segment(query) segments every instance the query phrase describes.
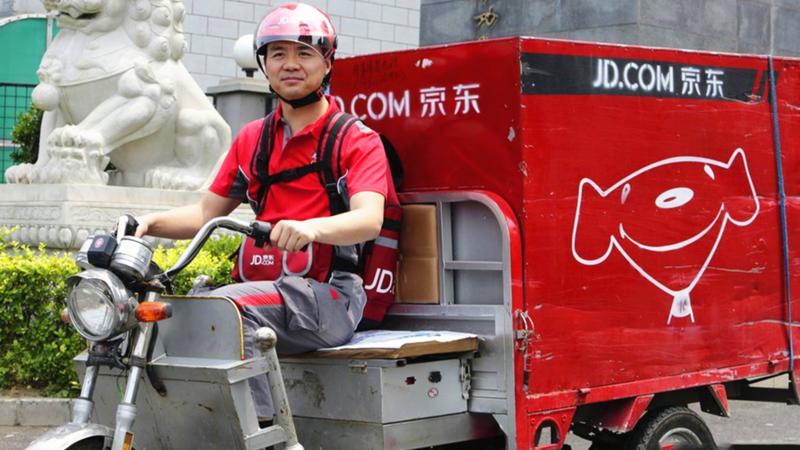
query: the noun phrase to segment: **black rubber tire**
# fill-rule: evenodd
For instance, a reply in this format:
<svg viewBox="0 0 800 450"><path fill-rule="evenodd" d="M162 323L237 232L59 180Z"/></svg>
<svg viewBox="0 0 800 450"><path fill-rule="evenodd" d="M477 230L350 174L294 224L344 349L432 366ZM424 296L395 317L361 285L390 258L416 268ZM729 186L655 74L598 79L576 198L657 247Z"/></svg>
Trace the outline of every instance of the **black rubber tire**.
<svg viewBox="0 0 800 450"><path fill-rule="evenodd" d="M660 441L666 437L670 436L678 438L687 437L697 443L676 443L672 448L676 450L713 450L717 448L710 430L699 416L694 411L682 406L674 406L648 412L627 436L625 448L629 450L661 450Z"/></svg>
<svg viewBox="0 0 800 450"><path fill-rule="evenodd" d="M624 447L624 435L615 434L605 431L596 434L591 440L591 444L588 450L618 450Z"/></svg>
<svg viewBox="0 0 800 450"><path fill-rule="evenodd" d="M80 441L68 447L66 450L104 450L104 443L105 439L101 436L96 436L94 437L88 438Z"/></svg>
<svg viewBox="0 0 800 450"><path fill-rule="evenodd" d="M477 440L437 446L427 447L427 449L438 450L502 450L506 448L505 437L496 437L494 438L489 438Z"/></svg>
<svg viewBox="0 0 800 450"><path fill-rule="evenodd" d="M605 442L597 441L592 441L592 443L588 449L589 450L615 450L619 448L619 444L613 444Z"/></svg>

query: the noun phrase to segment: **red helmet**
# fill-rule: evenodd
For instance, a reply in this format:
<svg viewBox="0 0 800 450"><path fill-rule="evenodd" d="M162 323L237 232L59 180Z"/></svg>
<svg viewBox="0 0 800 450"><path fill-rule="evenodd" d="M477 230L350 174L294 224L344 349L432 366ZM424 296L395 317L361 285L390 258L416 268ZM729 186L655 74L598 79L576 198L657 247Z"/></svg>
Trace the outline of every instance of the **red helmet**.
<svg viewBox="0 0 800 450"><path fill-rule="evenodd" d="M301 3L285 3L273 9L261 20L254 37L254 49L258 59L263 56L269 43L279 41L293 41L317 47L321 52L322 56L327 59L333 57L337 46L337 36L332 23L327 15L316 7Z"/></svg>

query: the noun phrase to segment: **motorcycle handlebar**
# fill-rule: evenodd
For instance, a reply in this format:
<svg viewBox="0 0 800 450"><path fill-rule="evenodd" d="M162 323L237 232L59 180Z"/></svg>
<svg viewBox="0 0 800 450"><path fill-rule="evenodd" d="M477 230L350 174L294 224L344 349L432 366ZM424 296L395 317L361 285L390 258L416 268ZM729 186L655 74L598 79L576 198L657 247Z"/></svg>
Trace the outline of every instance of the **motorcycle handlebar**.
<svg viewBox="0 0 800 450"><path fill-rule="evenodd" d="M198 232L189 244L186 250L172 267L155 277L161 281L170 280L192 262L199 252L214 230L218 228L223 228L244 234L253 238L258 246L262 246L269 242L269 238L272 226L267 222L254 221L250 223L229 217L217 217L206 223Z"/></svg>

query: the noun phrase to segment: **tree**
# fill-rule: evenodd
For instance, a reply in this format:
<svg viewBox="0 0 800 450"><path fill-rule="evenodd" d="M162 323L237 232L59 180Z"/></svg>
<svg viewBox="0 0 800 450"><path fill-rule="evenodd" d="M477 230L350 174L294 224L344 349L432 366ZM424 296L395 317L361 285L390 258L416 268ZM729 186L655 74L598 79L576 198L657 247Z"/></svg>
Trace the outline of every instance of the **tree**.
<svg viewBox="0 0 800 450"><path fill-rule="evenodd" d="M10 157L16 164L27 163L35 163L38 157L39 141L41 123L43 111L32 105L27 111L18 114L16 123L11 133L12 142L19 145L19 148L12 150Z"/></svg>

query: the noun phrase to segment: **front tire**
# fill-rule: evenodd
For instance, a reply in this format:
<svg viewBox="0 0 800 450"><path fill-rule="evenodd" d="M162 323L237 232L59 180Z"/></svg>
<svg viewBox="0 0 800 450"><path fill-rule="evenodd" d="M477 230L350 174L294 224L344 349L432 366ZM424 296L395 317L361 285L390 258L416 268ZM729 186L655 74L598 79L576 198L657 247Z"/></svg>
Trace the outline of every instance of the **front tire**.
<svg viewBox="0 0 800 450"><path fill-rule="evenodd" d="M75 443L68 447L66 450L105 450L105 438L102 436L93 436L95 437L88 438Z"/></svg>
<svg viewBox="0 0 800 450"><path fill-rule="evenodd" d="M693 450L704 449L712 450L717 448L711 432L698 414L688 408L680 406L675 406L651 411L641 419L628 438L626 448L630 450L659 450L663 449L686 450Z"/></svg>

